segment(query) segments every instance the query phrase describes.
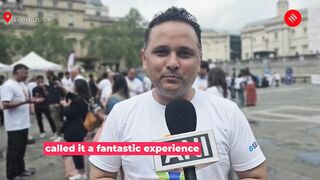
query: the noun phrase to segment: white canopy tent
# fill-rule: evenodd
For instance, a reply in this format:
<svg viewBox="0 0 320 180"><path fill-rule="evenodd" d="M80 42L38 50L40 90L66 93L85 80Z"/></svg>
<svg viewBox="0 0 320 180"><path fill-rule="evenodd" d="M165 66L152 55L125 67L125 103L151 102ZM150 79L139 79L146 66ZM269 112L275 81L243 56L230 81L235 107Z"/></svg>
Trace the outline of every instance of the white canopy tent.
<svg viewBox="0 0 320 180"><path fill-rule="evenodd" d="M8 65L7 65L0 63L0 71L11 71L12 68Z"/></svg>
<svg viewBox="0 0 320 180"><path fill-rule="evenodd" d="M15 66L17 64L23 64L27 66L31 70L39 71L43 71L50 70L57 71L61 70L61 66L57 64L51 62L47 60L46 60L34 52L32 51L24 57L18 61L12 64L11 67Z"/></svg>

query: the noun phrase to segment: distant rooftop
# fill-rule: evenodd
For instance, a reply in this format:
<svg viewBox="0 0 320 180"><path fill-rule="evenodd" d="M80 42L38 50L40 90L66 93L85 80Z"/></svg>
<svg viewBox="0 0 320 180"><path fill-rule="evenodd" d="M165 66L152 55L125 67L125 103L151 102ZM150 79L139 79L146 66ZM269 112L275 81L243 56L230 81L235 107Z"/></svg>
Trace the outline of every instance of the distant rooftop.
<svg viewBox="0 0 320 180"><path fill-rule="evenodd" d="M87 3L88 4L96 6L103 6L102 2L100 1L102 0L88 0Z"/></svg>

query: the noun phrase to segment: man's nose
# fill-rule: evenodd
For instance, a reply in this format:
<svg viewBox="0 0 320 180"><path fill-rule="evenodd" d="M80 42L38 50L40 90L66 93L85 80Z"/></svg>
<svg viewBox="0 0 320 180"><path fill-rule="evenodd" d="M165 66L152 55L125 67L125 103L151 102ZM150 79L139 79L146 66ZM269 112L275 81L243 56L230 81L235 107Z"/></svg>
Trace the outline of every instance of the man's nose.
<svg viewBox="0 0 320 180"><path fill-rule="evenodd" d="M175 70L179 69L180 65L178 58L175 53L171 53L169 57L168 58L166 65L166 67L167 69L172 71Z"/></svg>

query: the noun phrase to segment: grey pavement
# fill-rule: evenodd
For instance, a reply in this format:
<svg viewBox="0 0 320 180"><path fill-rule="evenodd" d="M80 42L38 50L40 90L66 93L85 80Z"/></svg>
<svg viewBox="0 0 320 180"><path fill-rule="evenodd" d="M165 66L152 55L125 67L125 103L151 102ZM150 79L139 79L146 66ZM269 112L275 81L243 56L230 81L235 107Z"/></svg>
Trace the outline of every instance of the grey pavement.
<svg viewBox="0 0 320 180"><path fill-rule="evenodd" d="M258 101L257 106L241 108L248 119L260 145L266 156L267 160L269 180L317 180L320 176L320 86L304 84L304 85L282 86L278 88L274 88L258 89ZM64 175L62 161L62 157L50 156L42 156L42 142L50 140L48 138L42 139L37 138L36 144L28 145L26 157L25 159L27 166L37 168L37 173L31 180L64 180ZM0 129L0 151L5 149L6 143L6 134L2 126ZM5 160L0 156L0 180L5 177ZM39 136L37 125L34 120L30 133L35 137ZM49 133L49 128L48 124L45 120L45 127Z"/></svg>

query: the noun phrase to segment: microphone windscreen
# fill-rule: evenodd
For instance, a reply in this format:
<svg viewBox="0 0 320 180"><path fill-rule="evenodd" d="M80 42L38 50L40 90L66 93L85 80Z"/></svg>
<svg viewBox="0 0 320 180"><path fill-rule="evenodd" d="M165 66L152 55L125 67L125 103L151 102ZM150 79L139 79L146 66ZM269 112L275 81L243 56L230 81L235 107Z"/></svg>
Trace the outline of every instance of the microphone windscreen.
<svg viewBox="0 0 320 180"><path fill-rule="evenodd" d="M165 113L165 117L167 126L171 135L179 134L188 132L195 131L197 123L196 111L192 103L184 99L178 99L172 101L166 106Z"/></svg>

